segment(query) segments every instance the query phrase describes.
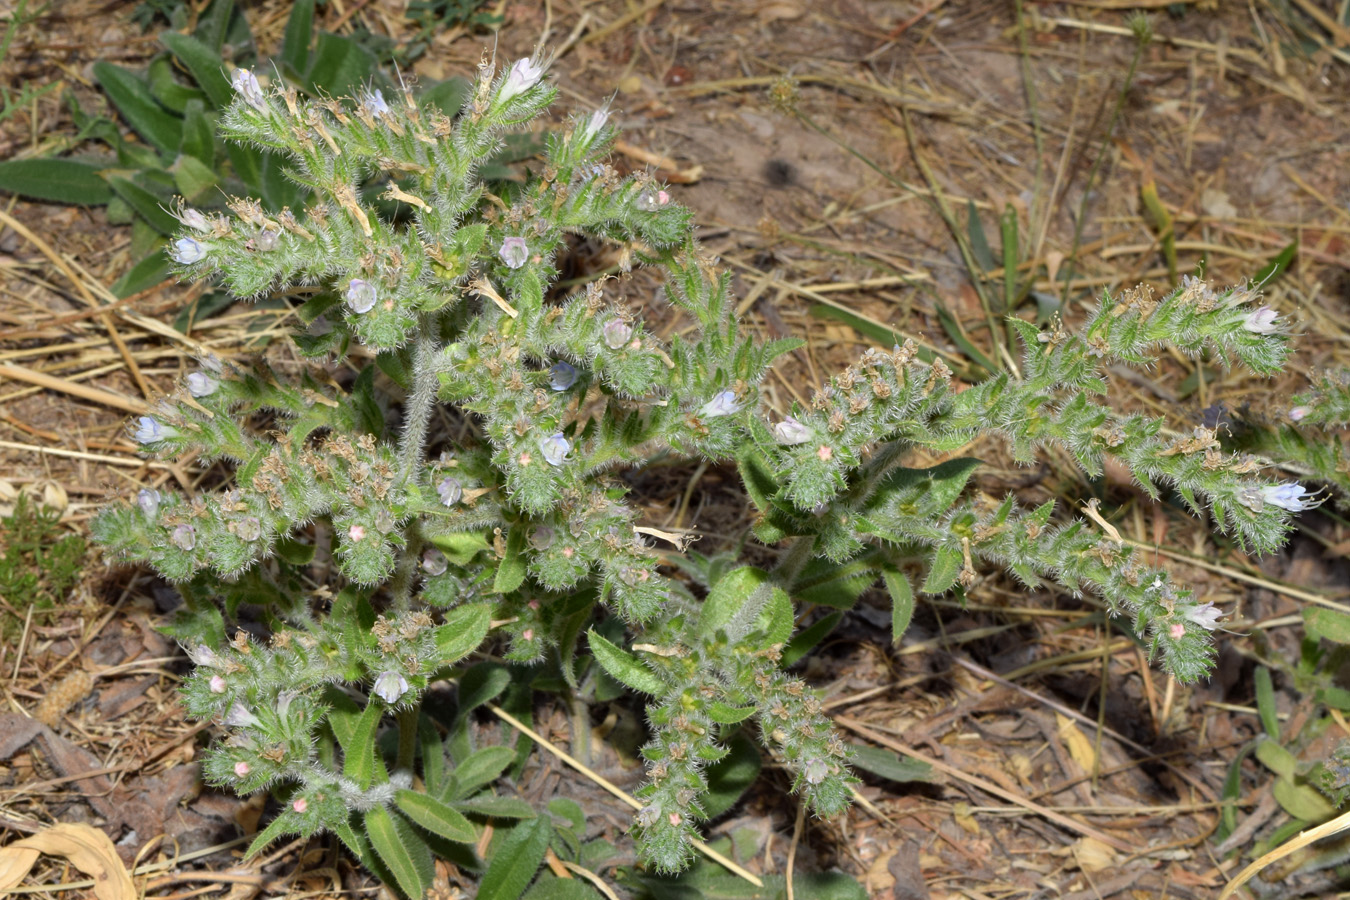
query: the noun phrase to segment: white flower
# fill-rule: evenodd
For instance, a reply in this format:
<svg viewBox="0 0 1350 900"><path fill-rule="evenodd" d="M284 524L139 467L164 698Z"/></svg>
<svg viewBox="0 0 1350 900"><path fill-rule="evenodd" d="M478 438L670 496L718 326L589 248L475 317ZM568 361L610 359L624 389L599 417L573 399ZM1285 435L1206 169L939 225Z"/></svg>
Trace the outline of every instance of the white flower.
<svg viewBox="0 0 1350 900"><path fill-rule="evenodd" d="M161 497L158 491L153 489L141 489L137 495L137 503L140 508L147 519L153 520L157 518Z"/></svg>
<svg viewBox="0 0 1350 900"><path fill-rule="evenodd" d="M385 671L377 679L374 685L373 692L388 704L393 705L409 690L409 684L402 674L391 671Z"/></svg>
<svg viewBox="0 0 1350 900"><path fill-rule="evenodd" d="M261 721L246 708L242 702L236 701L230 708L224 719L224 725L232 727L255 727L261 725Z"/></svg>
<svg viewBox="0 0 1350 900"><path fill-rule="evenodd" d="M266 108L266 101L260 85L256 77L250 70L243 68L236 68L232 74L231 83L234 90L250 105L260 110Z"/></svg>
<svg viewBox="0 0 1350 900"><path fill-rule="evenodd" d="M700 415L706 418L720 417L733 414L739 411L741 407L737 400L735 393L731 391L724 391L717 394L700 408Z"/></svg>
<svg viewBox="0 0 1350 900"><path fill-rule="evenodd" d="M538 551L542 551L548 549L553 543L555 536L554 529L546 525L538 525L529 533L528 540L532 548Z"/></svg>
<svg viewBox="0 0 1350 900"><path fill-rule="evenodd" d="M1293 408L1289 412L1289 418L1295 422L1299 422L1314 411L1308 406L1298 406Z"/></svg>
<svg viewBox="0 0 1350 900"><path fill-rule="evenodd" d="M1264 486L1260 490L1261 500L1292 512L1298 512L1314 507L1315 503L1311 501L1311 495L1297 482L1292 481L1281 484Z"/></svg>
<svg viewBox="0 0 1350 900"><path fill-rule="evenodd" d="M210 229L210 224L202 213L195 208L185 207L180 212L178 219L184 225L201 233L207 233Z"/></svg>
<svg viewBox="0 0 1350 900"><path fill-rule="evenodd" d="M461 501L463 493L461 483L454 477L446 477L438 484L436 489L443 505L452 507Z"/></svg>
<svg viewBox="0 0 1350 900"><path fill-rule="evenodd" d="M528 58L522 58L514 63L505 78L498 92L499 103L507 101L537 85L545 72L544 64Z"/></svg>
<svg viewBox="0 0 1350 900"><path fill-rule="evenodd" d="M438 576L444 574L448 568L448 563L446 557L440 550L433 547L426 550L423 555L421 566L423 572L430 576Z"/></svg>
<svg viewBox="0 0 1350 900"><path fill-rule="evenodd" d="M778 442L785 445L795 445L805 443L811 439L811 433L810 429L794 417L788 416L782 421L773 426L773 433Z"/></svg>
<svg viewBox="0 0 1350 900"><path fill-rule="evenodd" d="M803 773L805 780L810 784L817 785L823 782L829 774L829 766L824 760L816 758L809 761L804 768Z"/></svg>
<svg viewBox="0 0 1350 900"><path fill-rule="evenodd" d="M198 398L208 396L215 392L219 386L219 382L204 373L194 372L187 376L186 383L191 395Z"/></svg>
<svg viewBox="0 0 1350 900"><path fill-rule="evenodd" d="M602 333L604 342L610 349L617 350L625 346L631 337L633 330L629 324L620 319L612 319L603 326Z"/></svg>
<svg viewBox="0 0 1350 900"><path fill-rule="evenodd" d="M176 240L170 253L173 260L181 264L188 265L198 262L205 257L206 251L198 241L190 237L183 237Z"/></svg>
<svg viewBox="0 0 1350 900"><path fill-rule="evenodd" d="M529 257L529 248L524 238L517 236L508 236L503 241L498 251L498 255L507 266L513 269L518 269L525 265Z"/></svg>
<svg viewBox="0 0 1350 900"><path fill-rule="evenodd" d="M184 523L176 526L170 536L171 542L180 549L184 551L192 551L195 547L195 528L191 525Z"/></svg>
<svg viewBox="0 0 1350 900"><path fill-rule="evenodd" d="M563 464L567 459L572 448L570 443L563 434L560 432L541 440L540 448L546 462L555 467Z"/></svg>
<svg viewBox="0 0 1350 900"><path fill-rule="evenodd" d="M608 109L601 109L592 113L582 124L580 128L580 136L583 140L588 141L592 140L605 126L609 117L609 113Z"/></svg>
<svg viewBox="0 0 1350 900"><path fill-rule="evenodd" d="M140 444L152 444L176 436L178 432L175 428L163 424L148 416L141 416L138 420L138 426L133 434L134 439Z"/></svg>
<svg viewBox="0 0 1350 900"><path fill-rule="evenodd" d="M1210 601L1185 610L1184 617L1189 621L1207 630L1213 630L1223 613Z"/></svg>
<svg viewBox="0 0 1350 900"><path fill-rule="evenodd" d="M380 89L374 89L369 92L364 94L361 101L364 109L372 115L376 116L388 114L390 111Z"/></svg>
<svg viewBox="0 0 1350 900"><path fill-rule="evenodd" d="M653 189L649 189L641 193L637 199L636 204L639 210L646 212L653 212L660 208L660 203L657 190Z"/></svg>
<svg viewBox="0 0 1350 900"><path fill-rule="evenodd" d="M653 804L641 808L637 814L636 818L640 826L649 828L656 824L660 817L661 810L657 805Z"/></svg>
<svg viewBox="0 0 1350 900"><path fill-rule="evenodd" d="M185 648L185 652L194 665L216 668L223 668L223 660L212 650L204 645L197 645Z"/></svg>
<svg viewBox="0 0 1350 900"><path fill-rule="evenodd" d="M256 249L263 252L269 252L274 250L279 246L280 240L280 236L279 232L269 229L265 229L259 233L254 242Z"/></svg>
<svg viewBox="0 0 1350 900"><path fill-rule="evenodd" d="M1247 330L1257 334L1271 334L1277 330L1278 313L1274 310L1267 306L1263 306L1248 314L1243 322L1243 327Z"/></svg>
<svg viewBox="0 0 1350 900"><path fill-rule="evenodd" d="M568 390L577 380L577 369L564 361L557 361L549 369L550 379L549 383L552 390L562 392Z"/></svg>
<svg viewBox="0 0 1350 900"><path fill-rule="evenodd" d="M377 301L378 295L374 286L365 280L357 278L351 280L345 293L345 301L349 308L357 314L363 314L373 308Z"/></svg>

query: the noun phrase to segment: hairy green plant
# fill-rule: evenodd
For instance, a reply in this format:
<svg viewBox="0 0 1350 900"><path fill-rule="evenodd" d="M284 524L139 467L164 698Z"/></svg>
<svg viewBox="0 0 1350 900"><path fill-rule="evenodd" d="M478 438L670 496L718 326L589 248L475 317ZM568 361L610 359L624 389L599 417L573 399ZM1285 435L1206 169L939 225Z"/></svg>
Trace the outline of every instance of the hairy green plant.
<svg viewBox="0 0 1350 900"><path fill-rule="evenodd" d="M345 391L321 370L290 372L212 358L137 423L133 435L149 453L229 462L231 483L195 499L149 489L95 519L95 538L123 559L147 564L181 587L186 603L173 628L198 666L183 687L189 713L226 729L203 762L209 780L244 793L272 788L286 803L251 850L283 834L331 831L412 897L426 889L431 849L449 841L466 857L496 813L425 785L462 781L474 747L452 724L445 740L421 704L437 682L454 679L461 711L507 691L505 705L529 715L532 685L548 679L584 697L600 673L648 696L647 776L632 829L647 870L673 873L691 864L700 822L728 807L725 767L754 732L814 814L835 815L849 804L853 750L835 733L812 689L785 669L829 629L796 630L796 602L847 608L880 579L893 599L895 638L906 630L917 592L933 595L970 586L981 563L1001 565L1031 586L1046 578L1102 598L1182 681L1194 681L1211 668L1218 610L1177 586L1110 531L1006 498L962 497L978 460L957 458L925 470L904 467L910 449L949 454L984 434L1001 434L1022 461L1053 442L1095 473L1108 453L1124 462L1151 493L1168 488L1244 546L1263 553L1281 544L1291 514L1310 505L1301 487L1260 477L1260 460L1221 452L1211 431L1169 435L1159 419L1119 414L1103 403L1106 364L1149 366L1163 345L1274 374L1286 358L1280 321L1244 287L1218 292L1193 279L1160 299L1141 289L1103 299L1077 335L1011 320L1024 351L1021 377L999 374L959 392L946 365L909 345L865 353L785 419L766 422L758 393L770 362L799 341L762 342L740 330L727 277L693 240L692 216L647 174L622 177L603 160L617 132L606 109L578 117L546 139L538 169L521 183L486 183L484 169L510 132L539 117L556 95L537 56L499 73L484 64L458 117L404 92L363 91L355 101L314 100L236 69L221 129L233 141L285 158L285 174L314 198L302 212L236 197L227 216L179 205L171 253L181 274L253 299L298 286L306 295L294 341L304 355L358 370ZM759 513L755 537L782 550L772 570L690 557L697 589L665 575L648 537L670 537L642 523L619 474L671 455L736 462ZM571 234L615 245L624 271L645 266L665 278L664 298L691 327L660 339L617 284L595 279L573 293L553 289ZM509 830L483 876L479 897L514 897L532 880L553 831L542 818ZM512 669L463 668L479 647L491 647ZM260 611L265 640L238 628L245 602ZM467 424L450 434L435 425L452 408Z"/></svg>

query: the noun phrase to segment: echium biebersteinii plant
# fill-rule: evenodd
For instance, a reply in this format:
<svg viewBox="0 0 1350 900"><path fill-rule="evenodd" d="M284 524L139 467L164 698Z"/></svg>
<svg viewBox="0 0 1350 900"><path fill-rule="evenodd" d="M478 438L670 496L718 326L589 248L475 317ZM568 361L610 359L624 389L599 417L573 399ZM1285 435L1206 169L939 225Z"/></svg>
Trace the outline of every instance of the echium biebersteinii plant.
<svg viewBox="0 0 1350 900"><path fill-rule="evenodd" d="M1024 461L1044 442L1060 443L1091 473L1112 453L1152 492L1166 486L1245 545L1266 552L1281 543L1289 513L1309 505L1302 488L1260 477L1260 460L1219 452L1214 433L1166 434L1161 420L1119 415L1103 404L1105 363L1148 365L1161 345L1238 360L1261 374L1279 370L1286 350L1278 321L1243 288L1218 294L1195 282L1156 301L1141 291L1104 299L1079 336L1015 322L1027 346L1020 377L1000 376L958 393L942 361L922 361L913 345L866 353L787 418L766 422L757 394L768 364L795 342L762 343L740 332L728 280L693 241L690 214L647 174L622 177L602 160L616 133L606 110L579 117L549 136L538 173L490 191L477 173L508 131L539 117L556 95L539 58L520 60L500 75L482 66L466 109L453 119L405 94L310 102L239 69L222 126L228 138L286 155L291 177L314 191L312 207L270 214L241 199L222 217L183 208L173 257L187 279L217 278L243 298L304 284L296 344L304 354L360 370L346 392L321 368L299 376L210 358L133 430L148 453L231 462L233 483L207 497L148 490L97 518L95 536L124 559L147 564L181 587L186 603L175 627L197 667L183 687L188 712L225 730L203 761L208 779L244 794L271 787L285 804L253 849L282 834L333 830L364 862L386 865L406 893L420 894L430 862L423 830L466 844L481 839L483 810L467 803L421 700L431 682L461 674L456 664L487 642L513 663L554 662L573 686L587 657L577 655L580 631L605 610L633 635L626 648L590 631L589 654L616 679L650 695L646 783L634 827L643 860L659 871L685 866L728 730L752 723L815 814L836 814L849 800L848 752L804 682L784 671L796 600L847 606L880 577L893 598L897 640L914 605L908 569L921 566L928 595L972 584L980 560L1001 564L1030 585L1045 577L1099 595L1151 642L1168 671L1189 682L1208 671L1219 611L1176 586L1109 530L1005 500L960 499L974 462L961 458L924 471L901 466L907 448L951 451L990 431L1004 435ZM703 599L662 573L615 472L668 454L737 461L759 513L756 536L785 550L773 572L742 566L717 579ZM642 265L665 273L665 297L692 325L687 334L660 339L600 280L568 295L549 295L568 233L617 245L623 270ZM475 423L480 440L428 439L437 406L453 405ZM398 427L389 433L373 388L376 367L403 391ZM262 610L262 636L237 627L242 602ZM389 713L398 731L386 757L377 736Z"/></svg>

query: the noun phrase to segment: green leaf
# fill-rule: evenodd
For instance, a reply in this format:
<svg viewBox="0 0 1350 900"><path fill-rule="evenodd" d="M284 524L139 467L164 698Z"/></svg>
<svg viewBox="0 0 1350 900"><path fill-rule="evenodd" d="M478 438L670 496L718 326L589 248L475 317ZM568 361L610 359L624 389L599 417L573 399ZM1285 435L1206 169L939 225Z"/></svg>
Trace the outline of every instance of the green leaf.
<svg viewBox="0 0 1350 900"><path fill-rule="evenodd" d="M199 101L192 101L186 106L182 132L183 137L179 147L179 156L189 156L207 168L216 182L220 179L215 172L215 158L216 152L214 131L211 121L206 117L204 104Z"/></svg>
<svg viewBox="0 0 1350 900"><path fill-rule="evenodd" d="M967 211L969 244L975 261L986 273L995 267L994 256L973 198L969 199Z"/></svg>
<svg viewBox="0 0 1350 900"><path fill-rule="evenodd" d="M509 685L511 680L510 671L505 667L497 663L484 662L471 668L460 678L458 690L458 715L461 719L473 710L497 698Z"/></svg>
<svg viewBox="0 0 1350 900"><path fill-rule="evenodd" d="M902 758L892 751L860 744L850 744L851 755L850 763L857 768L897 782L926 782L932 780L932 767L926 763L909 757Z"/></svg>
<svg viewBox="0 0 1350 900"><path fill-rule="evenodd" d="M294 76L303 78L308 65L310 44L314 13L314 0L295 0L286 24L280 57L284 64L290 67Z"/></svg>
<svg viewBox="0 0 1350 900"><path fill-rule="evenodd" d="M114 176L108 178L109 187L121 198L154 229L164 236L172 236L180 227L178 221L170 214L164 210L163 204L167 201L143 187L125 178Z"/></svg>
<svg viewBox="0 0 1350 900"><path fill-rule="evenodd" d="M1280 741L1280 729L1277 714L1272 680L1270 670L1264 666L1258 666L1254 673L1256 700L1260 719L1267 734L1275 741Z"/></svg>
<svg viewBox="0 0 1350 900"><path fill-rule="evenodd" d="M453 664L478 648L486 636L491 622L491 603L476 603L457 607L446 614L444 623L436 628L436 642L440 657L440 667Z"/></svg>
<svg viewBox="0 0 1350 900"><path fill-rule="evenodd" d="M862 594L876 581L877 575L874 561L864 558L855 559L841 565L819 556L808 563L791 586L793 595L799 602L831 607L837 609L851 609Z"/></svg>
<svg viewBox="0 0 1350 900"><path fill-rule="evenodd" d="M309 564L314 557L316 548L314 544L304 542L294 537L287 536L277 541L274 548L277 555L288 564L296 566L304 566Z"/></svg>
<svg viewBox="0 0 1350 900"><path fill-rule="evenodd" d="M356 722L347 740L343 740L341 734L337 735L344 751L343 774L354 781L363 789L369 788L379 775L380 784L387 780L383 762L376 754L376 737L384 709L383 704L372 698Z"/></svg>
<svg viewBox="0 0 1350 900"><path fill-rule="evenodd" d="M384 374L405 390L411 390L413 378L413 374L408 364L405 353L399 350L388 350L379 353L376 358L376 364Z"/></svg>
<svg viewBox="0 0 1350 900"><path fill-rule="evenodd" d="M772 498L780 489L774 478L766 458L751 447L737 456L738 469L748 494L758 510L765 513L772 507Z"/></svg>
<svg viewBox="0 0 1350 900"><path fill-rule="evenodd" d="M1331 817L1335 812L1335 807L1321 794L1307 784L1299 784L1288 778L1283 777L1276 780L1272 789L1272 794L1283 810L1292 817L1310 822L1321 822Z"/></svg>
<svg viewBox="0 0 1350 900"><path fill-rule="evenodd" d="M195 33L205 44L210 49L218 53L225 42L234 13L234 0L214 0L198 21Z"/></svg>
<svg viewBox="0 0 1350 900"><path fill-rule="evenodd" d="M248 187L250 196L261 197L262 183L263 153L255 147L239 144L232 141L225 141L227 153L236 176Z"/></svg>
<svg viewBox="0 0 1350 900"><path fill-rule="evenodd" d="M499 745L482 748L474 752L456 767L453 772L454 782L450 800L459 800L466 799L486 785L496 780L515 759L515 751L511 748Z"/></svg>
<svg viewBox="0 0 1350 900"><path fill-rule="evenodd" d="M480 552L489 549L490 544L484 532L452 532L433 535L430 539L431 543L443 552L451 563L460 566L468 566Z"/></svg>
<svg viewBox="0 0 1350 900"><path fill-rule="evenodd" d="M103 60L94 63L93 70L96 79L129 125L149 143L165 154L174 154L182 141L181 122L156 101L145 82L133 72Z"/></svg>
<svg viewBox="0 0 1350 900"><path fill-rule="evenodd" d="M971 457L961 457L924 469L898 468L888 473L878 485L866 503L865 509L869 511L898 504L911 504L916 508L913 514L925 518L933 518L946 512L955 504L976 468L982 464L981 460Z"/></svg>
<svg viewBox="0 0 1350 900"><path fill-rule="evenodd" d="M213 169L192 155L180 154L170 168L178 191L186 200L193 202L204 202L209 192L219 184L219 177ZM177 220L174 220L177 228Z"/></svg>
<svg viewBox="0 0 1350 900"><path fill-rule="evenodd" d="M1304 607L1303 614L1307 636L1319 639L1324 638L1337 644L1350 644L1350 615L1324 607L1316 606Z"/></svg>
<svg viewBox="0 0 1350 900"><path fill-rule="evenodd" d="M528 819L535 818L537 814L532 806L524 801L513 797L481 796L465 801L454 803L455 808L464 813L490 818L513 819Z"/></svg>
<svg viewBox="0 0 1350 900"><path fill-rule="evenodd" d="M445 749L433 720L424 712L419 716L418 727L419 752L422 762L423 779L429 792L439 792L449 777L445 774Z"/></svg>
<svg viewBox="0 0 1350 900"><path fill-rule="evenodd" d="M715 722L728 725L737 724L752 716L756 711L757 707L753 706L739 707L734 707L722 701L718 700L710 704L708 711L709 717Z"/></svg>
<svg viewBox="0 0 1350 900"><path fill-rule="evenodd" d="M494 591L498 593L509 593L519 588L525 579L527 567L524 552L526 541L526 526L521 522L510 527L505 544L504 556L499 562L494 581Z"/></svg>
<svg viewBox="0 0 1350 900"><path fill-rule="evenodd" d="M836 611L824 616L810 626L796 634L783 649L780 665L785 668L794 664L829 635L843 618L844 612Z"/></svg>
<svg viewBox="0 0 1350 900"><path fill-rule="evenodd" d="M509 830L494 850L491 862L480 884L476 900L518 900L542 863L551 835L551 823L547 816L540 816L520 824Z"/></svg>
<svg viewBox="0 0 1350 900"><path fill-rule="evenodd" d="M1251 280L1256 286L1267 286L1280 278L1292 263L1298 252L1298 242L1296 239L1285 247L1253 276Z"/></svg>
<svg viewBox="0 0 1350 900"><path fill-rule="evenodd" d="M882 578L892 602L892 625L893 643L899 644L910 623L914 609L915 603L911 582L906 574L893 566L883 566L882 571Z"/></svg>
<svg viewBox="0 0 1350 900"><path fill-rule="evenodd" d="M205 94L215 109L222 110L229 106L233 100L233 92L229 80L224 73L225 65L218 53L196 38L171 31L160 34L160 40L189 72Z"/></svg>
<svg viewBox="0 0 1350 900"><path fill-rule="evenodd" d="M111 291L119 300L128 297L166 281L171 277L171 263L161 248L150 254L141 260L112 285Z"/></svg>
<svg viewBox="0 0 1350 900"><path fill-rule="evenodd" d="M146 75L147 85L152 96L167 109L179 116L183 116L188 102L204 102L205 96L201 90L181 84L173 75L173 66L167 54L155 57L149 64Z"/></svg>
<svg viewBox="0 0 1350 900"><path fill-rule="evenodd" d="M1019 246L1018 215L1015 207L1008 202L1000 219L1002 246L1004 289L1004 312L1011 313L1017 304L1018 296L1018 267L1020 252Z"/></svg>
<svg viewBox="0 0 1350 900"><path fill-rule="evenodd" d="M592 886L577 878L559 878L551 876L541 876L521 900L598 900L601 896Z"/></svg>
<svg viewBox="0 0 1350 900"><path fill-rule="evenodd" d="M651 695L659 695L665 692L665 683L637 658L609 641L593 628L588 633L589 646L597 661L610 676L633 689Z"/></svg>
<svg viewBox="0 0 1350 900"><path fill-rule="evenodd" d="M955 584L964 561L961 549L950 545L944 545L938 549L934 555L927 577L921 589L925 594L940 594L946 592Z"/></svg>
<svg viewBox="0 0 1350 900"><path fill-rule="evenodd" d="M291 815L284 813L271 822L262 831L258 833L250 843L245 853L245 860L250 859L282 835L297 832L296 823Z"/></svg>
<svg viewBox="0 0 1350 900"><path fill-rule="evenodd" d="M328 32L320 32L307 77L310 93L337 96L352 95L377 68L377 60L370 50L353 40Z"/></svg>
<svg viewBox="0 0 1350 900"><path fill-rule="evenodd" d="M1297 757L1275 740L1267 738L1259 741L1256 746L1255 755L1260 762L1277 775L1286 778L1293 778L1297 771L1298 765Z"/></svg>
<svg viewBox="0 0 1350 900"><path fill-rule="evenodd" d="M709 791L702 800L703 807L709 818L714 818L730 810L757 778L761 770L762 760L758 745L739 729L724 743L728 752L723 758L705 768Z"/></svg>
<svg viewBox="0 0 1350 900"><path fill-rule="evenodd" d="M702 607L697 630L700 635L712 637L719 628L726 627L759 591L768 591L774 588L768 572L758 568L746 566L731 571L718 580L711 590Z"/></svg>
<svg viewBox="0 0 1350 900"><path fill-rule="evenodd" d="M76 205L105 205L114 197L107 183L99 174L106 165L69 159L40 159L0 161L0 190L31 199Z"/></svg>
<svg viewBox="0 0 1350 900"><path fill-rule="evenodd" d="M472 843L478 839L478 831L461 813L429 795L408 790L400 790L395 793L395 804L411 821L434 834L453 842Z"/></svg>
<svg viewBox="0 0 1350 900"><path fill-rule="evenodd" d="M364 818L365 830L375 851L394 876L403 893L412 900L421 900L434 878L434 869L431 852L426 843L402 818L390 813L385 807L377 806L366 812Z"/></svg>

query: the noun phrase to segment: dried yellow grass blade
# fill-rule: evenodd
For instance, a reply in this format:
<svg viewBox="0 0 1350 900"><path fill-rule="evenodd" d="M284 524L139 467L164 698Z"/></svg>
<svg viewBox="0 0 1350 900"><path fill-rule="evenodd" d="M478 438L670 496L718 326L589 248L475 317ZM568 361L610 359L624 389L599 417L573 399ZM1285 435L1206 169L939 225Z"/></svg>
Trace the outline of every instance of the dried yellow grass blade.
<svg viewBox="0 0 1350 900"><path fill-rule="evenodd" d="M94 880L93 892L99 900L137 900L137 893L129 873L119 857L111 840L102 831L81 823L57 824L37 834L0 849L0 892L8 891L25 878L41 854L64 857L74 866Z"/></svg>

